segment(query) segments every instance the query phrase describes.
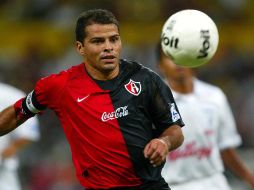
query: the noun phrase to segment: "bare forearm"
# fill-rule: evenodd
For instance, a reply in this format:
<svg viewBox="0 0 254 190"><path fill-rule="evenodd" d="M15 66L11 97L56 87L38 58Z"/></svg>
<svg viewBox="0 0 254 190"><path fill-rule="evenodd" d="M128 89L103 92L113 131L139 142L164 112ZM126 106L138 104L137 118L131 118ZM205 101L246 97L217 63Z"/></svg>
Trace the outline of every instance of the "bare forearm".
<svg viewBox="0 0 254 190"><path fill-rule="evenodd" d="M253 173L249 170L241 160L234 149L225 149L227 150L223 150L221 153L222 158L225 165L225 166L237 176L248 183L254 188L254 177Z"/></svg>
<svg viewBox="0 0 254 190"><path fill-rule="evenodd" d="M184 136L183 136L181 127L177 125L174 125L170 127L163 132L159 139L161 139L166 143L168 144L169 150L170 151L175 149L182 145L182 144L184 140Z"/></svg>
<svg viewBox="0 0 254 190"><path fill-rule="evenodd" d="M183 137L182 131L180 126L176 125L174 125L165 130L162 135L158 138L153 139L145 146L144 153L145 158L149 159L151 164L153 164L153 166L158 166L162 164L165 160L170 150L176 149L178 147L182 144L184 138Z"/></svg>
<svg viewBox="0 0 254 190"><path fill-rule="evenodd" d="M16 116L15 110L13 106L11 106L7 108L0 112L0 136L2 136L8 133L13 130L19 125L24 122Z"/></svg>

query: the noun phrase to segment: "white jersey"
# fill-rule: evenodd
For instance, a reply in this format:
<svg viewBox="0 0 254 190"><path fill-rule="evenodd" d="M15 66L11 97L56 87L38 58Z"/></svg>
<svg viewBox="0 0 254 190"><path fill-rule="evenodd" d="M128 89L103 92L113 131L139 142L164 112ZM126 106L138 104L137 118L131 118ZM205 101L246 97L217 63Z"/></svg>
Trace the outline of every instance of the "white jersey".
<svg viewBox="0 0 254 190"><path fill-rule="evenodd" d="M18 184L17 174L16 172L18 165L18 160L17 155L14 156L10 158L4 160L1 158L1 154L4 149L15 139L22 138L26 138L26 139L35 141L39 139L40 135L39 130L38 124L39 125L38 119L37 117L33 117L8 134L0 137L0 189L9 190L14 190L19 189ZM0 82L0 111L1 111L7 107L14 104L17 100L25 96L25 94L21 91L9 85L4 84Z"/></svg>
<svg viewBox="0 0 254 190"><path fill-rule="evenodd" d="M230 107L224 94L219 88L201 81L194 79L194 92L189 94L180 94L172 91L185 125L186 126L182 128L185 139L183 145L168 155L165 166L162 171L162 175L170 187L189 183L195 181L201 181L210 177L221 175L224 170L223 163L220 156L220 151L227 148L239 146L241 143L241 138L237 132L235 122ZM198 183L196 187L190 188L195 190L207 188L209 187L204 187L202 183ZM226 188L218 188L221 190L228 189ZM223 184L226 181L222 179Z"/></svg>

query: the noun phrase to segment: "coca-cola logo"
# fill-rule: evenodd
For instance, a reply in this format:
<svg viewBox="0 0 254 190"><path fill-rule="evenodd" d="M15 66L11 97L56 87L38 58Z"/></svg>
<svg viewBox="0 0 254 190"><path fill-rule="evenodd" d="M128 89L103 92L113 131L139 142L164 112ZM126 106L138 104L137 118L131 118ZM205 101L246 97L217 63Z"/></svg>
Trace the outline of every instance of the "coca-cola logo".
<svg viewBox="0 0 254 190"><path fill-rule="evenodd" d="M115 110L116 111L111 112L107 113L109 112L104 112L101 117L101 119L103 122L107 122L106 121L115 119L123 117L128 115L128 111L127 107L129 106L123 106L125 107L120 107Z"/></svg>

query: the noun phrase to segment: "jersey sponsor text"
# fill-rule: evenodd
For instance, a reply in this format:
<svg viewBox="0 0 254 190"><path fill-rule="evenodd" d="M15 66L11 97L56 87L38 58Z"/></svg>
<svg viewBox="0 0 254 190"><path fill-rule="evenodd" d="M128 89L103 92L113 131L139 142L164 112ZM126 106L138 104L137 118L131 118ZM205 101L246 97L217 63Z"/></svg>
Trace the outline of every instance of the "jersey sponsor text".
<svg viewBox="0 0 254 190"><path fill-rule="evenodd" d="M106 121L115 119L126 116L128 115L128 111L127 107L129 106L123 106L125 107L120 107L118 108L114 111L109 113L105 112L102 114L101 119L103 122L107 122Z"/></svg>
<svg viewBox="0 0 254 190"><path fill-rule="evenodd" d="M187 144L182 148L184 149L178 149L174 151L171 152L168 156L169 160L175 161L176 160L180 158L192 157L194 156L198 158L199 159L206 158L210 156L212 149L212 147L197 147L195 142L194 141Z"/></svg>

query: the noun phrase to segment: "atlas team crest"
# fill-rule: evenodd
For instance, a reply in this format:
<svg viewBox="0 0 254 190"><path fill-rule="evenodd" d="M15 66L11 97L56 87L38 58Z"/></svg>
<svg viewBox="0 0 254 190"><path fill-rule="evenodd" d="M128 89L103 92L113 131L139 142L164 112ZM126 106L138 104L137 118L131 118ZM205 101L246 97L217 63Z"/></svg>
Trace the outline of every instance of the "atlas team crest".
<svg viewBox="0 0 254 190"><path fill-rule="evenodd" d="M136 82L131 79L130 80L128 84L125 84L125 87L128 92L136 96L138 96L140 94L141 90L141 84L140 82Z"/></svg>

